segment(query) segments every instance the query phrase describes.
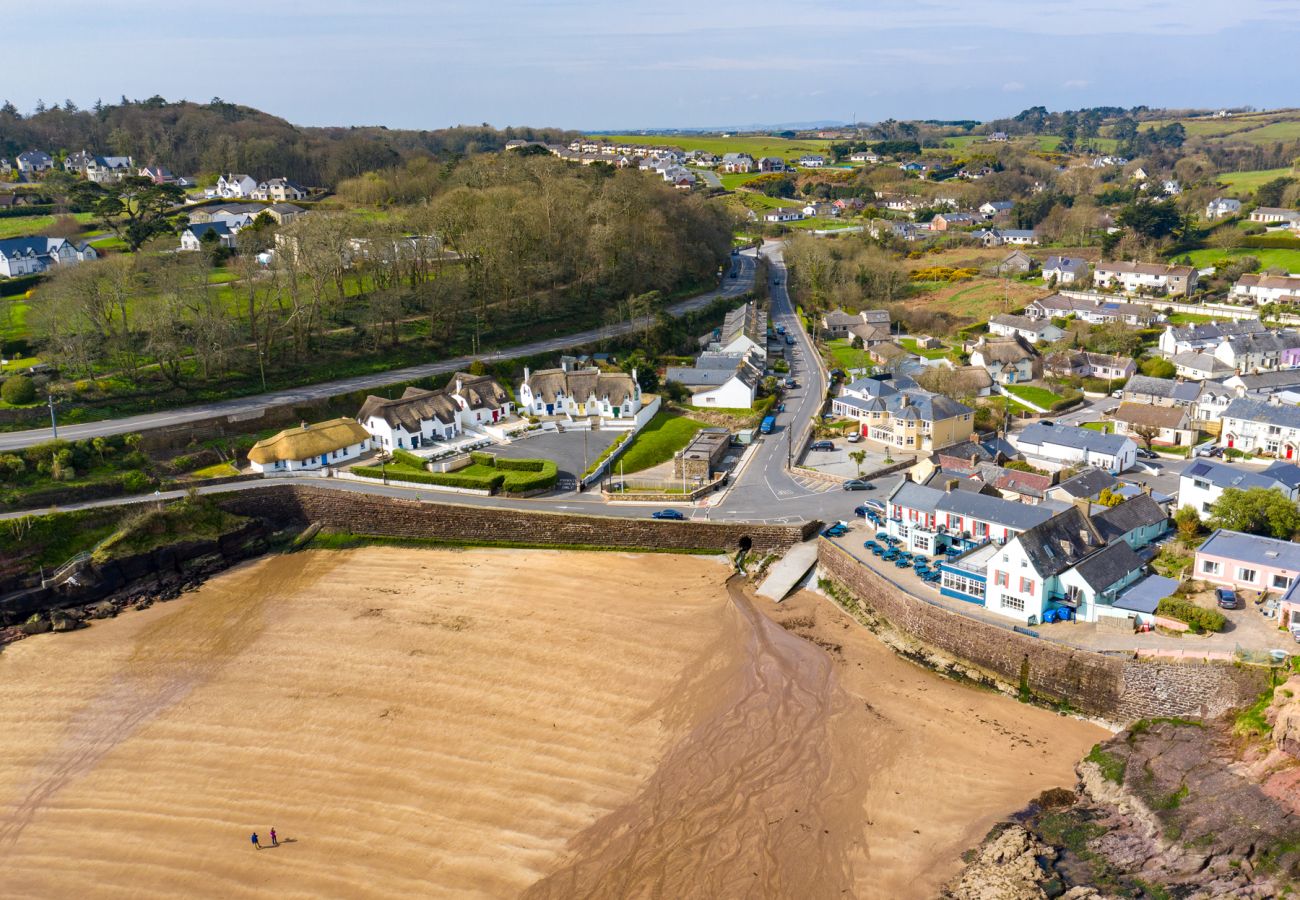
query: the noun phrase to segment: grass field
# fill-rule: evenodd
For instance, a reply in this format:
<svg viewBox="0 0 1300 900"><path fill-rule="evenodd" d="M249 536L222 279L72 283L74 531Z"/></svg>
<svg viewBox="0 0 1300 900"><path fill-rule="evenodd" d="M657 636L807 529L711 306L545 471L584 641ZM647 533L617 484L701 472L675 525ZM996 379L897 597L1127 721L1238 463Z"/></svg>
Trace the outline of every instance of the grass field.
<svg viewBox="0 0 1300 900"><path fill-rule="evenodd" d="M1059 402L1063 398L1049 390L1041 387L1030 385L1005 385L1005 391L1015 397L1033 404L1044 409L1050 409L1053 403Z"/></svg>
<svg viewBox="0 0 1300 900"><path fill-rule="evenodd" d="M1102 422L1086 422L1081 425L1082 428L1105 434L1111 433L1112 427L1110 423Z"/></svg>
<svg viewBox="0 0 1300 900"><path fill-rule="evenodd" d="M239 470L229 463L219 463L214 465L199 469L191 473L194 478L201 479L207 479L236 476L240 474Z"/></svg>
<svg viewBox="0 0 1300 900"><path fill-rule="evenodd" d="M734 190L741 185L760 177L767 173L752 172L747 173L722 173L718 175L724 189L729 190Z"/></svg>
<svg viewBox="0 0 1300 900"><path fill-rule="evenodd" d="M1295 171L1289 167L1275 169L1242 171L1222 174L1217 176L1217 180L1221 183L1232 189L1240 191L1253 191L1261 185L1280 177L1296 176Z"/></svg>
<svg viewBox="0 0 1300 900"><path fill-rule="evenodd" d="M607 134L592 136L597 139L617 143L679 147L685 150L700 150L720 156L729 152L744 152L756 158L763 156L775 156L788 159L810 153L825 153L832 141L818 139L790 140L768 135L739 135L728 137L717 135L655 135Z"/></svg>
<svg viewBox="0 0 1300 900"><path fill-rule="evenodd" d="M785 207L804 206L801 202L772 197L752 191L739 191L727 199L733 200L744 208L760 211Z"/></svg>
<svg viewBox="0 0 1300 900"><path fill-rule="evenodd" d="M658 412L633 440L618 462L620 470L626 473L638 472L669 461L676 453L685 448L696 433L706 424L676 413Z"/></svg>
<svg viewBox="0 0 1300 900"><path fill-rule="evenodd" d="M970 323L984 321L992 315L1021 308L1030 301L1046 295L1047 291L1041 287L1030 284L991 278L977 278L967 281L943 285L908 299L906 305L913 308L933 307Z"/></svg>
<svg viewBox="0 0 1300 900"><path fill-rule="evenodd" d="M906 349L924 358L932 360L946 357L950 351L948 348L928 350L919 349L917 342L914 338L899 339L898 343Z"/></svg>
<svg viewBox="0 0 1300 900"><path fill-rule="evenodd" d="M871 368L874 364L869 354L864 350L852 348L849 339L838 339L829 341L826 345L826 351L836 367L846 370L856 369Z"/></svg>
<svg viewBox="0 0 1300 900"><path fill-rule="evenodd" d="M1250 256L1258 259L1263 269L1275 267L1294 273L1300 273L1300 249L1254 248L1236 248L1228 250L1213 248L1208 248L1177 255L1179 261L1185 256L1190 256L1194 265L1201 267L1215 265L1219 260Z"/></svg>
<svg viewBox="0 0 1300 900"><path fill-rule="evenodd" d="M1215 320L1214 316L1200 314L1184 313L1173 313L1167 317L1167 323L1171 325L1184 326L1184 325L1201 324Z"/></svg>
<svg viewBox="0 0 1300 900"><path fill-rule="evenodd" d="M5 239L39 234L54 225L59 217L53 216L21 216L0 219L0 239ZM92 221L92 216L88 213L79 213L72 216L76 221L84 226Z"/></svg>
<svg viewBox="0 0 1300 900"><path fill-rule="evenodd" d="M1162 126L1173 121L1181 122L1188 137L1200 137L1210 140L1266 144L1300 138L1300 110L1284 110L1231 116L1223 118L1197 117L1191 118L1155 120L1141 125L1144 130Z"/></svg>

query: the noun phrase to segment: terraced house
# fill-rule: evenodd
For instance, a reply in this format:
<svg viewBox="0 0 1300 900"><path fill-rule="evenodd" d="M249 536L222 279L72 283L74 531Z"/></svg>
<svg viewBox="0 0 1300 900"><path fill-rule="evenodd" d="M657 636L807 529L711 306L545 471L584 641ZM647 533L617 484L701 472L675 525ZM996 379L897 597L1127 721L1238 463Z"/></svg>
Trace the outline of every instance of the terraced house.
<svg viewBox="0 0 1300 900"><path fill-rule="evenodd" d="M878 449L900 449L907 452L926 453L970 439L973 428L973 411L962 403L923 389L910 377L900 376L889 382L867 377L842 387L840 395L832 400L832 414L855 421L868 445Z"/></svg>
<svg viewBox="0 0 1300 900"><path fill-rule="evenodd" d="M1300 457L1300 407L1284 404L1275 396L1265 400L1240 397L1232 401L1220 415L1221 427L1220 442L1224 447L1243 451L1268 453L1282 459L1291 460Z"/></svg>
<svg viewBox="0 0 1300 900"><path fill-rule="evenodd" d="M596 367L571 369L566 362L561 367L533 372L526 368L519 388L520 410L525 414L538 416L595 417L614 420L634 418L643 403L636 373L606 372Z"/></svg>
<svg viewBox="0 0 1300 900"><path fill-rule="evenodd" d="M513 402L504 387L490 377L457 373L447 387L437 390L408 387L399 399L369 396L355 417L373 438L373 446L384 449L417 449L441 441L451 440L467 430L502 421L512 414Z"/></svg>
<svg viewBox="0 0 1300 900"><path fill-rule="evenodd" d="M1099 262L1093 271L1093 282L1100 287L1117 287L1128 293L1147 293L1186 296L1197 288L1197 270L1190 266L1168 265L1119 261L1121 262Z"/></svg>
<svg viewBox="0 0 1300 900"><path fill-rule="evenodd" d="M59 265L72 265L99 257L97 251L86 242L75 243L59 238L37 237L20 237L0 241L0 277L16 277L39 273Z"/></svg>

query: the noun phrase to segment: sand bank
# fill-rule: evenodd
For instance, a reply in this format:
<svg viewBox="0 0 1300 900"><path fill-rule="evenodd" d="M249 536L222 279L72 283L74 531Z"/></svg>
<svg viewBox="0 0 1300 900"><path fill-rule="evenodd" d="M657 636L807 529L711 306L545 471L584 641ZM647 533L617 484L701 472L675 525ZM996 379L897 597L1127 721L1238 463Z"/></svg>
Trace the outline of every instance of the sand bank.
<svg viewBox="0 0 1300 900"><path fill-rule="evenodd" d="M447 551L372 549L265 559L218 578L191 596L70 634L31 638L0 653L0 892L7 896L609 896L930 896L989 822L1049 786L1071 782L1071 767L1101 730L944 681L896 658L822 600L803 594L775 610L728 597L724 566L702 558L503 550ZM247 836L273 827L290 842L258 853Z"/></svg>

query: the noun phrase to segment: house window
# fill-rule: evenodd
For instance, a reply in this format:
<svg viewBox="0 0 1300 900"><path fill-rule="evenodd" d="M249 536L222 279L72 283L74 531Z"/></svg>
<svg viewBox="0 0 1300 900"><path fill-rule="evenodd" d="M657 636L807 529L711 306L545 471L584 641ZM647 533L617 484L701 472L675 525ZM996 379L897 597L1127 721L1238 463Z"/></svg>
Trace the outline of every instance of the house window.
<svg viewBox="0 0 1300 900"><path fill-rule="evenodd" d="M930 550L931 540L928 535L924 535L917 533L913 538L913 545L916 550L928 553Z"/></svg>
<svg viewBox="0 0 1300 900"><path fill-rule="evenodd" d="M1239 567L1237 571L1237 580L1249 583L1254 583L1256 579L1256 570L1242 567Z"/></svg>
<svg viewBox="0 0 1300 900"><path fill-rule="evenodd" d="M1030 594L1034 593L1035 584L1033 580L1021 577L1020 582L1020 593Z"/></svg>
<svg viewBox="0 0 1300 900"><path fill-rule="evenodd" d="M1202 512L1207 514L1212 513L1213 502L1204 502L1202 505Z"/></svg>
<svg viewBox="0 0 1300 900"><path fill-rule="evenodd" d="M1220 572L1220 564L1216 561L1208 560L1204 560L1202 564L1202 573L1207 574L1218 575Z"/></svg>
<svg viewBox="0 0 1300 900"><path fill-rule="evenodd" d="M1025 608L1025 602L1023 598L1004 595L1001 600L1001 604L1002 608L1016 611L1023 612Z"/></svg>
<svg viewBox="0 0 1300 900"><path fill-rule="evenodd" d="M942 587L948 590L981 600L985 598L985 586L983 582L974 578L969 578L945 570L942 574Z"/></svg>
<svg viewBox="0 0 1300 900"><path fill-rule="evenodd" d="M1195 488L1199 490L1210 490L1210 483L1202 479L1194 479L1193 483Z"/></svg>
<svg viewBox="0 0 1300 900"><path fill-rule="evenodd" d="M1290 576L1275 574L1272 579L1272 587L1279 589L1285 589L1290 586L1293 580Z"/></svg>
<svg viewBox="0 0 1300 900"><path fill-rule="evenodd" d="M1009 573L999 571L995 571L995 585L999 587L1009 587Z"/></svg>

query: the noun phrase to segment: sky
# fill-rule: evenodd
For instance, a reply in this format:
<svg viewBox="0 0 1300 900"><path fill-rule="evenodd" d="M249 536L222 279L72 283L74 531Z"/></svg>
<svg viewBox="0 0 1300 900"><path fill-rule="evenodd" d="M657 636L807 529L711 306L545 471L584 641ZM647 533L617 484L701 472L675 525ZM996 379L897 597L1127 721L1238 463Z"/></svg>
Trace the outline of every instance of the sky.
<svg viewBox="0 0 1300 900"><path fill-rule="evenodd" d="M0 95L26 112L40 100L89 106L98 98L223 99L261 109L302 125L382 125L416 129L480 123L602 129L723 127L831 120L997 118L1040 104L1054 110L1101 105L1217 108L1249 105L1261 108L1300 105L1300 0L756 0L719 4L626 2L622 0L310 0L223 0L213 3L131 0L89 4L75 0L33 40L6 41Z"/></svg>

